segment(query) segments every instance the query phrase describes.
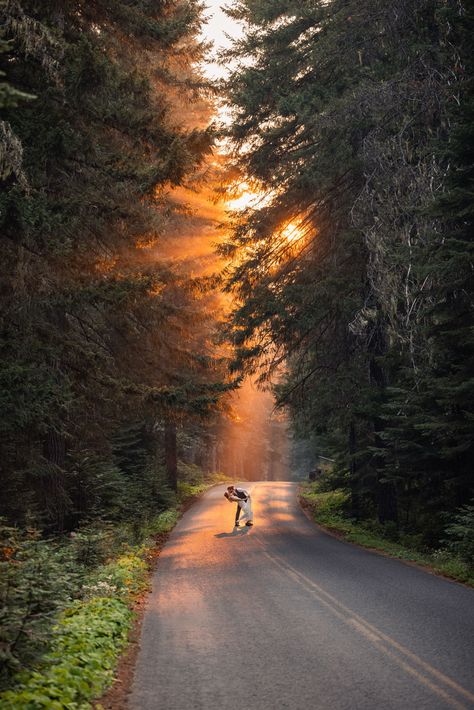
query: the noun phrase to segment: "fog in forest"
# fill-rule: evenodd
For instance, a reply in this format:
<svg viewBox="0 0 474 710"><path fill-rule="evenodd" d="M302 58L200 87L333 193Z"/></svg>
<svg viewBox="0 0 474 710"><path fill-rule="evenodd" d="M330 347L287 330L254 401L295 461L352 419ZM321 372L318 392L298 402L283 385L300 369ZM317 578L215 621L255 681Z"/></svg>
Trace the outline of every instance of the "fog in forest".
<svg viewBox="0 0 474 710"><path fill-rule="evenodd" d="M211 473L220 472L239 480L287 480L291 475L289 467L290 438L287 418L283 412L275 411L274 399L269 386L263 389L248 377L240 387L224 398L222 410L209 430L202 446L182 446L180 454L185 463L200 465ZM162 262L167 261L180 272L194 278L218 276L227 264L216 252L216 247L226 236L228 214L229 204L221 194L225 171L225 156L220 152L209 160L208 168L196 183L174 190L169 198L180 207L166 236L150 250L150 257ZM209 314L215 321L217 340L232 304L232 296L228 293L212 291L207 297L204 293L203 299L209 298ZM226 344L224 353L231 357Z"/></svg>

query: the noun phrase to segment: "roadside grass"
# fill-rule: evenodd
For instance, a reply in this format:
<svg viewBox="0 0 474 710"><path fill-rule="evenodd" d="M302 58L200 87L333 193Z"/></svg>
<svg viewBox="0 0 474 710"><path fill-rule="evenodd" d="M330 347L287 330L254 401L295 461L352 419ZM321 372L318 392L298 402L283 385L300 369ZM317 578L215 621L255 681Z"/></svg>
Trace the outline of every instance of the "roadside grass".
<svg viewBox="0 0 474 710"><path fill-rule="evenodd" d="M209 488L216 484L230 482L229 477L222 473L216 473L205 476L203 480L201 471L197 466L181 464L179 470L180 478L178 482L177 500L180 505L186 504L191 500L204 492Z"/></svg>
<svg viewBox="0 0 474 710"><path fill-rule="evenodd" d="M392 557L426 567L432 571L446 577L474 587L474 568L444 548L436 550L421 549L416 546L417 540L416 536L396 532L392 526L383 526L373 521L355 521L344 513L348 502L348 492L340 490L326 492L320 491L317 484L303 483L300 489L300 502L311 514L316 523L350 543L381 552Z"/></svg>
<svg viewBox="0 0 474 710"><path fill-rule="evenodd" d="M66 596L72 588L66 575L71 574L75 582L74 591L61 606L57 605L53 623L44 629L45 640L43 653L34 663L16 673L9 688L0 693L0 707L5 710L90 710L93 702L111 686L120 655L125 651L135 616L134 605L149 588L151 567L157 553L157 545L163 542L178 520L184 508L194 498L226 477L218 475L200 481L180 483L175 506L161 512L141 526L138 542L131 543L127 540L136 540L138 535L126 526L74 533L66 553L71 556L72 548L83 558L86 550L88 561L99 559L99 547L109 547L109 556L100 564L85 565L71 564L71 572L63 572ZM35 583L30 571L25 578L22 571L30 558L38 558L38 549L48 558L59 554L57 549L50 550L46 544L26 538L16 540L10 556L2 562L2 570L8 577L6 587L13 583L26 586L23 596L17 603L18 612L23 614L22 599L31 597L31 585ZM54 573L62 566L64 547L58 563L50 567ZM55 588L53 583L46 593L54 596ZM52 615L48 609L44 617Z"/></svg>
<svg viewBox="0 0 474 710"><path fill-rule="evenodd" d="M177 497L178 503L182 505L205 492L212 484L207 483L203 482L199 483L191 483L183 481L178 483L178 488Z"/></svg>

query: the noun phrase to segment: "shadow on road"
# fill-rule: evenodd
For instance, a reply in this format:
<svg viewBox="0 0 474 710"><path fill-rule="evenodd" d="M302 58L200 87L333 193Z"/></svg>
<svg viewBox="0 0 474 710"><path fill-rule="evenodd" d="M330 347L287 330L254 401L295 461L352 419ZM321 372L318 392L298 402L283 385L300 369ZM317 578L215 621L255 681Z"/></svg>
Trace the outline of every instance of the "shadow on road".
<svg viewBox="0 0 474 710"><path fill-rule="evenodd" d="M224 532L216 534L215 533L215 537L220 539L223 538L229 538L241 536L245 535L249 532L250 528L248 527L245 527L241 528L234 528L232 532L228 533Z"/></svg>

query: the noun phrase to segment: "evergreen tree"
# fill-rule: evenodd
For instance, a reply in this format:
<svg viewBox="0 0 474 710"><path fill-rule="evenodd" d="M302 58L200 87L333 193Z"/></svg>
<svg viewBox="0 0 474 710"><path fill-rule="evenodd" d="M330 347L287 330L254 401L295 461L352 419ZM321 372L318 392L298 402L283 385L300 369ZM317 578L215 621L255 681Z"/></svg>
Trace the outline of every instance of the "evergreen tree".
<svg viewBox="0 0 474 710"><path fill-rule="evenodd" d="M398 385L393 391L386 413L388 423L387 440L404 472L406 506L410 508L407 521L424 529L430 542L436 541L445 523L444 514L462 505L473 495L473 374L474 370L472 253L473 163L472 139L474 122L473 103L473 69L470 42L473 20L472 3L466 2L461 11L448 11L447 18L452 29L451 42L456 49L453 68L458 78L456 93L449 96L449 141L438 143L439 159L449 166L446 182L432 203L425 206L428 216L436 218L438 229L429 245L421 245L416 254L415 265L419 273L419 280L427 284L427 295L419 328L419 337L423 338L428 355L415 379L409 368L401 368Z"/></svg>
<svg viewBox="0 0 474 710"><path fill-rule="evenodd" d="M236 216L233 237L223 253L239 256L228 283L242 301L233 316L233 336L238 349L238 365L247 368L263 367L264 378L284 361L288 369L287 382L276 390L280 404L289 404L298 430L330 440L343 477L352 490L353 510L359 515L377 514L380 522L398 522L400 502L407 506L413 474L402 465L392 430L405 424L387 419L387 412L395 412L397 387L409 381L414 388L434 354L426 336L427 314L433 298L423 267L426 255L438 250L441 226L439 216L426 208L442 188L445 159L434 146L446 143L450 95L457 52L447 12L459 15L459 4L424 0L389 2L259 2L239 2L228 13L245 23L246 33L227 54L236 63L225 88L234 117L229 132L235 151L235 163L247 181L266 196L259 206ZM420 407L426 420L430 411Z"/></svg>
<svg viewBox="0 0 474 710"><path fill-rule="evenodd" d="M194 398L201 410L215 406L222 372L211 357L199 358L197 348L211 337L212 323L206 322L207 304L202 285L154 255L154 246L174 224L176 208L168 193L194 173L213 143L210 130L187 127L175 107L183 103L202 102L202 79L192 66L204 50L197 39L201 10L199 2L83 2L79 0L36 2L6 0L0 4L0 16L10 51L0 56L1 69L18 92L35 98L15 106L7 102L4 113L9 139L6 171L3 167L0 215L4 260L0 298L1 464L4 492L1 512L20 522L30 512L52 529L72 527L81 515L87 515L88 501L99 499L98 460L109 473L111 489L122 481L114 463L112 437L118 426L130 426L141 419L162 417L173 409L173 396ZM83 496L78 481L91 493ZM180 386L187 377L188 391Z"/></svg>

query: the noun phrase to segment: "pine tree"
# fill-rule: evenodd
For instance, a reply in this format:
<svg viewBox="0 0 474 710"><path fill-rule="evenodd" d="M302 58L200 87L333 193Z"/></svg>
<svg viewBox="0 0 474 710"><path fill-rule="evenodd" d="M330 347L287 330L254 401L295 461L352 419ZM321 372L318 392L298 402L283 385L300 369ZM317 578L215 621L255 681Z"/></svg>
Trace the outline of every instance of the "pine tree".
<svg viewBox="0 0 474 710"><path fill-rule="evenodd" d="M5 115L17 152L17 167L3 172L0 218L4 248L0 320L2 435L0 458L6 492L1 511L20 521L30 511L55 530L71 526L86 503L76 485L81 476L93 490L91 456L100 458L110 473L111 486L116 480L111 439L126 410L129 425L144 416L163 417L175 389L183 393L181 367L196 374L196 398L202 411L215 405L221 373L211 356L201 362L192 349L210 337L211 323L199 333L205 318L201 287L175 266L155 257L154 246L172 228L177 208L167 193L192 175L210 149L213 138L209 129L188 127L174 109L178 102L201 102L202 80L192 65L204 51L197 38L201 10L199 2L154 3L57 1L38 3L27 0L0 4L0 13L10 51L0 57L1 67L14 89L36 98L17 106L6 106ZM14 505L19 496L25 504Z"/></svg>
<svg viewBox="0 0 474 710"><path fill-rule="evenodd" d="M419 335L425 340L428 356L415 381L411 372L402 367L399 389L394 388L391 404L387 408L388 440L397 453L399 464L404 469L407 482L405 496L410 498L411 523L426 530L429 542L436 542L445 523L444 514L467 502L473 493L473 375L474 367L472 262L473 258L472 190L474 105L472 88L473 66L469 43L473 19L472 3L464 3L464 8L449 11L447 18L452 29L451 44L455 47L454 68L458 77L457 94L450 94L449 109L449 142L438 142L439 159L449 166L447 177L443 188L426 208L428 215L437 220L438 230L428 247L422 244L417 254L416 264L420 277L428 286Z"/></svg>
<svg viewBox="0 0 474 710"><path fill-rule="evenodd" d="M411 2L267 2L238 2L229 14L247 24L245 38L236 42L228 57L238 62L227 83L228 101L234 113L229 133L235 149L235 162L246 180L267 195L264 205L236 217L234 236L225 253L240 257L228 283L242 301L232 319L240 366L263 367L267 375L284 361L288 369L287 383L277 393L281 404L289 404L300 430L331 438L341 470L358 500L358 514L371 514L376 507L380 522L397 522L400 499L406 505L413 476L402 466L386 412L395 412L395 391L408 376L415 387L432 354L425 335L426 313L431 297L419 255L438 248L439 219L426 209L442 186L444 162L434 145L445 143L454 50L446 4L422 0ZM287 240L288 226L296 230L296 238ZM448 11L459 12L458 6L448 2Z"/></svg>

